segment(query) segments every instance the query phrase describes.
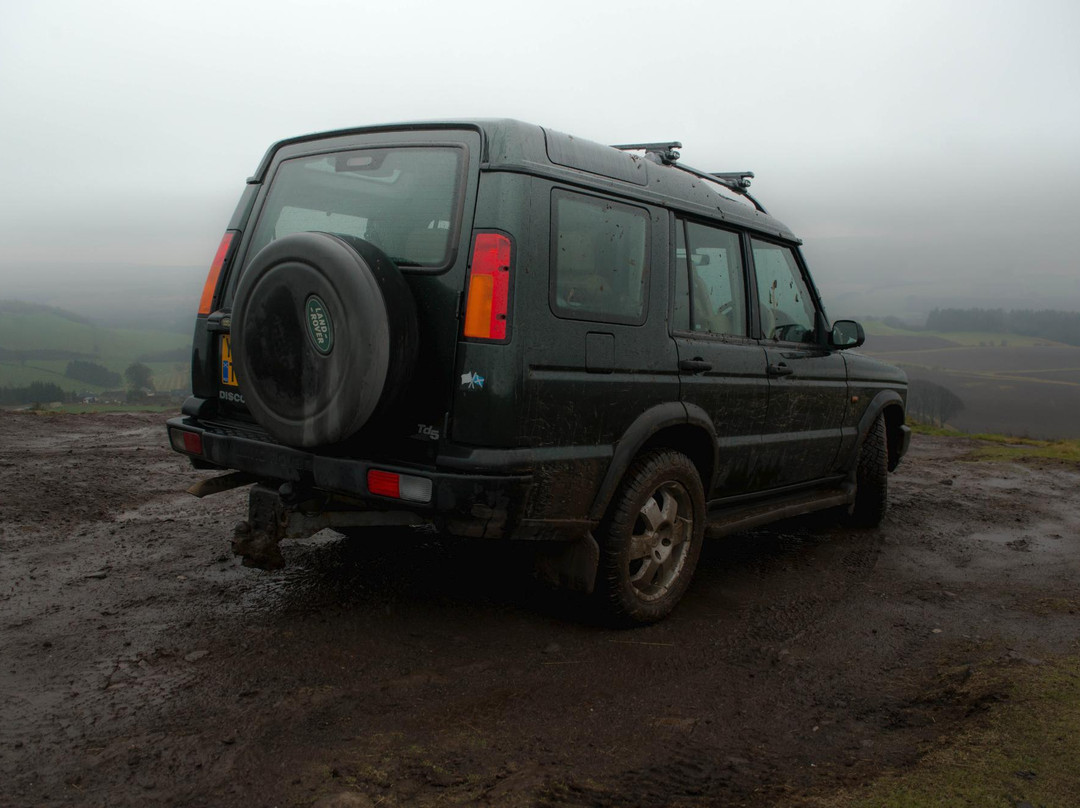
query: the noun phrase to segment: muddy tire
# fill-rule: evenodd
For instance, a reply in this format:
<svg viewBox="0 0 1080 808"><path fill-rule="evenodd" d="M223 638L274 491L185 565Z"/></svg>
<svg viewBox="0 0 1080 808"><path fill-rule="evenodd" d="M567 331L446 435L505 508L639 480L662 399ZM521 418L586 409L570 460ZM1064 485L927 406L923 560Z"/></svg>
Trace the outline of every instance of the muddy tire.
<svg viewBox="0 0 1080 808"><path fill-rule="evenodd" d="M628 471L601 526L601 551L597 593L602 608L616 624L633 625L654 622L669 614L688 588L700 554L705 524L705 504L703 488L697 469L687 456L671 450L656 450L639 457Z"/></svg>
<svg viewBox="0 0 1080 808"><path fill-rule="evenodd" d="M416 359L418 342L417 315L410 289L392 261L375 246L363 240L315 231L287 235L268 244L252 259L238 285L233 308L232 341L240 387L252 415L273 437L290 446L311 447L339 442L354 434L381 413L390 409L408 383Z"/></svg>
<svg viewBox="0 0 1080 808"><path fill-rule="evenodd" d="M883 416L879 415L874 422L861 447L856 474L857 491L850 515L851 524L862 527L877 527L881 522L887 509L888 477L888 451L886 429Z"/></svg>

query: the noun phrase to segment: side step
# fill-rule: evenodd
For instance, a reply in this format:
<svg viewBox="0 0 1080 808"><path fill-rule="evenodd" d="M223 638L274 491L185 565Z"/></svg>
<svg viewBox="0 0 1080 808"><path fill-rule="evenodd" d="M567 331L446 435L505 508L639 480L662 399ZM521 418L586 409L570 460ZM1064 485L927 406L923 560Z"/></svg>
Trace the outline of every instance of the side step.
<svg viewBox="0 0 1080 808"><path fill-rule="evenodd" d="M710 506L706 531L707 537L719 537L743 531L769 523L818 511L852 504L855 496L855 485L850 483L840 488L831 488L799 493L782 499L742 506Z"/></svg>

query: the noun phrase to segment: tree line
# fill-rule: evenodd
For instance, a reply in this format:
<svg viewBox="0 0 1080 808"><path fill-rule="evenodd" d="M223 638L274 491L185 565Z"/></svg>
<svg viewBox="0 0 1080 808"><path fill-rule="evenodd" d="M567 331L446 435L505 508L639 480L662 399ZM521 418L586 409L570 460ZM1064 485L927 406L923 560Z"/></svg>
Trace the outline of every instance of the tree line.
<svg viewBox="0 0 1080 808"><path fill-rule="evenodd" d="M39 405L55 402L71 402L76 401L78 394L64 390L55 383L35 381L25 386L0 387L0 406L23 405L30 404ZM117 387L120 383L121 375L95 363L79 361L70 362L65 373L66 377L105 387ZM139 361L129 365L122 376L128 383L128 398L137 400L139 396L154 390L151 368Z"/></svg>
<svg viewBox="0 0 1080 808"><path fill-rule="evenodd" d="M119 386L121 382L121 375L115 371L111 371L99 364L83 360L74 360L68 363L64 376L69 378L108 388L114 388Z"/></svg>
<svg viewBox="0 0 1080 808"><path fill-rule="evenodd" d="M944 332L968 332L1011 333L1045 339L1080 347L1080 312L1023 309L1017 310L970 308L937 308L929 313L926 323L926 330Z"/></svg>
<svg viewBox="0 0 1080 808"><path fill-rule="evenodd" d="M41 405L53 402L69 402L74 400L74 394L64 390L54 383L33 382L26 386L20 387L0 387L0 405L11 405L34 404Z"/></svg>

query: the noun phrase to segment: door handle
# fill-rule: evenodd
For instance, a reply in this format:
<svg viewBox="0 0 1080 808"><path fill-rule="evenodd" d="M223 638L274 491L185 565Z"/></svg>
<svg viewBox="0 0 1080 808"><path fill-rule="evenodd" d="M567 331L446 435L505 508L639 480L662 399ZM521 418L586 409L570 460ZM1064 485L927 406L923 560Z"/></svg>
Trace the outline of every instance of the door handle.
<svg viewBox="0 0 1080 808"><path fill-rule="evenodd" d="M792 375L794 370L785 363L782 362L778 364L769 364L767 367L767 373L769 376L776 377Z"/></svg>
<svg viewBox="0 0 1080 808"><path fill-rule="evenodd" d="M696 374L706 372L712 369L712 364L699 358L685 360L680 360L678 364L680 370Z"/></svg>

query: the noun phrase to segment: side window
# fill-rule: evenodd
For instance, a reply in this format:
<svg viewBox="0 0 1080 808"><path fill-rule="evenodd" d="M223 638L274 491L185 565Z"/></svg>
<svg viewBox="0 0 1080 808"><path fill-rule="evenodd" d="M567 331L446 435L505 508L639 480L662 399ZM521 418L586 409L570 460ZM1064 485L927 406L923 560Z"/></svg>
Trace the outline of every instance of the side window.
<svg viewBox="0 0 1080 808"><path fill-rule="evenodd" d="M791 248L755 239L751 240L757 284L763 335L766 339L808 343L815 340L815 312L814 305Z"/></svg>
<svg viewBox="0 0 1080 808"><path fill-rule="evenodd" d="M744 272L738 233L695 223L678 221L676 229L676 283L673 327L677 330L688 330L723 335L745 335L747 318Z"/></svg>
<svg viewBox="0 0 1080 808"><path fill-rule="evenodd" d="M550 303L555 315L570 318L641 324L645 316L646 263L649 217L646 210L598 198L555 190L552 199L552 218Z"/></svg>

